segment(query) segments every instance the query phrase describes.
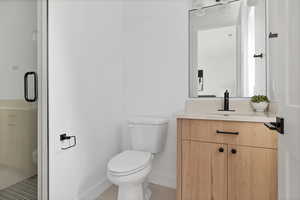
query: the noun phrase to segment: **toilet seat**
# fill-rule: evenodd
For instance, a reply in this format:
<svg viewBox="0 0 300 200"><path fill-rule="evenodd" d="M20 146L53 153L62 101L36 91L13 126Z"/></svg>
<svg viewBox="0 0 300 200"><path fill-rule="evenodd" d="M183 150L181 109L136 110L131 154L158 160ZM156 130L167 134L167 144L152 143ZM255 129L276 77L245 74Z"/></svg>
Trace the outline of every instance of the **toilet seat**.
<svg viewBox="0 0 300 200"><path fill-rule="evenodd" d="M152 155L150 152L136 151L124 151L111 159L108 164L108 171L111 175L116 176L125 176L136 173L144 169L150 164L152 159Z"/></svg>

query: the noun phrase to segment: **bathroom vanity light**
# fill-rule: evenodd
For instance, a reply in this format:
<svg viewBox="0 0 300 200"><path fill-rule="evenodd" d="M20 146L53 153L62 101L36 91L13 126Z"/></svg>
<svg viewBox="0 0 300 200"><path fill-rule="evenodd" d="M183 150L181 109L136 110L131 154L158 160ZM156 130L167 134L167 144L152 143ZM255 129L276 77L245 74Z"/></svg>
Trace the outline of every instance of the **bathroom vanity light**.
<svg viewBox="0 0 300 200"><path fill-rule="evenodd" d="M203 2L198 0L194 0L193 3L193 10L197 12L196 15L198 16L202 16L206 15L206 11L205 11L206 9L214 7L221 6L221 8L223 8L227 6L228 4L233 3L241 0L216 0L214 4L206 3L208 4L203 3Z"/></svg>
<svg viewBox="0 0 300 200"><path fill-rule="evenodd" d="M216 2L222 4L227 4L231 2L228 0L216 0Z"/></svg>

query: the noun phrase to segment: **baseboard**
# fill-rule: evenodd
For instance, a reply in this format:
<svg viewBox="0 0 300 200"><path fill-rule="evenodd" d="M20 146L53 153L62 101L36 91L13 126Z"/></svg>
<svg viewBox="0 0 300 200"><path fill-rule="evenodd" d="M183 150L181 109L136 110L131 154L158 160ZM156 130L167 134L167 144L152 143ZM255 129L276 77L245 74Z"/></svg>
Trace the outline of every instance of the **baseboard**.
<svg viewBox="0 0 300 200"><path fill-rule="evenodd" d="M107 189L112 185L106 178L104 179L93 186L91 187L79 196L78 200L94 200L98 197Z"/></svg>
<svg viewBox="0 0 300 200"><path fill-rule="evenodd" d="M163 174L153 173L149 176L149 182L159 185L160 185L174 189L176 189L176 177L170 177Z"/></svg>

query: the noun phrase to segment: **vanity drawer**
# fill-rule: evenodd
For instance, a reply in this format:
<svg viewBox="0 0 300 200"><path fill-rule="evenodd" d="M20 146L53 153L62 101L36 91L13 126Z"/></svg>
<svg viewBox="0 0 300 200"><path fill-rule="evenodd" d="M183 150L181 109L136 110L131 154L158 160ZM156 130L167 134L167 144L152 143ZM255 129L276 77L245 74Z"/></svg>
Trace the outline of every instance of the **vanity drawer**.
<svg viewBox="0 0 300 200"><path fill-rule="evenodd" d="M277 149L277 134L265 127L263 123L241 122L226 121L212 120L182 120L182 140L193 140L206 142L221 143L250 146L257 147Z"/></svg>

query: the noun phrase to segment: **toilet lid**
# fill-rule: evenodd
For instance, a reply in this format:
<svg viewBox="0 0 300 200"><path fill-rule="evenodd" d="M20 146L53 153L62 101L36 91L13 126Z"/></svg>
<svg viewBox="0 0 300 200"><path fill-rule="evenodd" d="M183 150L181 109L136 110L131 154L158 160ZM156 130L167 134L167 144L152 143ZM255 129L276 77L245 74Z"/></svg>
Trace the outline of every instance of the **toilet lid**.
<svg viewBox="0 0 300 200"><path fill-rule="evenodd" d="M135 171L138 171L144 168L148 165L152 158L152 154L150 152L136 151L124 151L111 159L108 164L108 169L111 173L118 174L126 174L131 173Z"/></svg>

